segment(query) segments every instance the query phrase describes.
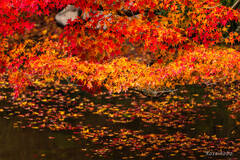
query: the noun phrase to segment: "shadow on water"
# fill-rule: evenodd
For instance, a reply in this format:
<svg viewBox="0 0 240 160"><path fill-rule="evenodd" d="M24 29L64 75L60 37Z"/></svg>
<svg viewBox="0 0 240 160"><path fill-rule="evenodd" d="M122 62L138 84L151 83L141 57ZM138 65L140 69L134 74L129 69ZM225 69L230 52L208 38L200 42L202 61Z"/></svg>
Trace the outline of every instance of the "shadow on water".
<svg viewBox="0 0 240 160"><path fill-rule="evenodd" d="M149 101L156 102L165 100L166 97L154 98L145 97L135 93L131 93L126 96L126 92L110 98L108 94L103 94L96 97L92 96L85 92L69 90L65 91L61 89L56 89L52 94L71 97L68 99L63 99L59 103L59 97L49 96L47 102L42 102L40 97L34 101L41 107L48 106L43 110L44 114L53 106L59 106L56 110L61 109L65 112L77 112L81 111L82 116L75 118L69 117L65 120L73 125L79 125L86 126L98 129L105 127L112 131L117 132L123 129L129 130L138 131L143 135L156 134L168 135L175 134L179 132L183 133L190 137L196 137L204 134L211 135L215 135L220 138L226 137L231 139L238 138L240 132L235 119L230 118L231 112L225 107L233 102L229 101L213 100L207 100L210 93L205 87L194 85L196 86L186 86L178 90L175 94L180 97L185 97L180 100L180 104L193 103L193 98L195 104L202 104L202 107L194 107L195 110L190 112L183 112L181 116L187 118L182 120L192 122L188 119L193 119L193 123L186 124L184 127L177 127L165 125L170 121L163 122L160 126L153 122L149 123L140 116L135 114L133 117L129 116L130 108L135 107L132 112L137 112L142 109L142 105ZM15 116L10 116L14 109L11 109L12 101L8 95L12 90L1 89L1 93L6 93L7 99L0 101L0 108L10 108L0 114L0 160L33 160L37 159L48 160L61 160L65 159L72 160L99 159L120 159L128 154L133 157L136 152L130 153L126 147L121 151L117 151L113 150L107 157L95 155L92 151L102 146L80 137L77 141L72 140L75 135L67 131L52 131L44 129L36 130L29 128L22 128L14 124L19 123L25 123L24 118L20 118ZM98 107L110 105L111 107L118 106L115 110L126 110L125 119L130 121L126 123L118 123L111 121L108 115L100 114L96 114ZM94 104L97 108L85 107L89 109L76 110L75 106L83 102L87 105L83 100L88 98L87 102ZM185 159L182 155L170 158L167 156L163 159ZM154 107L147 106L145 109L149 112L155 112ZM21 108L15 106L17 111L23 113L27 112ZM167 105L176 100L172 96L168 101ZM51 89L57 88L46 88L44 92L49 93ZM77 99L73 102L65 103L71 99ZM168 151L161 151L164 155L168 155ZM179 117L173 118L169 121L178 119ZM109 140L111 137L104 137ZM37 108L34 112L39 112ZM31 97L31 94L25 94ZM145 159L140 157L136 159ZM180 92L184 90L187 92Z"/></svg>
<svg viewBox="0 0 240 160"><path fill-rule="evenodd" d="M184 128L185 132L187 132L191 137L195 137L200 134L215 135L222 138L225 137L231 138L233 131L235 130L239 131L238 126L236 126L236 120L232 119L230 116L231 112L227 109L227 105L229 105L233 102L229 101L225 101L214 99L216 100L210 100L210 104L206 104L202 107L200 108L196 108L198 114L195 123L192 124ZM188 86L186 87L189 92L185 95L180 93L177 94L184 96L188 96L191 99L195 98L196 103L203 103L204 105L203 101L205 101L207 96L205 96L211 94L206 90L204 86L200 86L197 85L193 86ZM192 96L196 94L199 96Z"/></svg>
<svg viewBox="0 0 240 160"><path fill-rule="evenodd" d="M77 143L72 141L68 141L67 139L69 135L59 132L57 133L45 131L40 131L29 129L13 128L14 119L8 120L1 119L0 122L1 129L0 132L0 160L29 160L42 159L46 159L45 156L50 160L60 160L64 159L73 160L79 159L83 160L88 159L85 155L87 153L81 150L83 148L88 148L89 144L85 141L81 141ZM53 141L48 138L52 136L56 137Z"/></svg>

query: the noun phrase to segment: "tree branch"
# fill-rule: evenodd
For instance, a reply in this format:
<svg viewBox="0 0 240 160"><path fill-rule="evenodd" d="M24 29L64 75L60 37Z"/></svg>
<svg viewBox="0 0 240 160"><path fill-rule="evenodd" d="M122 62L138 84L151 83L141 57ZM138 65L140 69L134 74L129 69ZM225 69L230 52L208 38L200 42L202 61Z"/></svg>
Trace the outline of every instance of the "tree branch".
<svg viewBox="0 0 240 160"><path fill-rule="evenodd" d="M232 6L232 7L230 8L235 9L239 6L240 2L240 0L237 0Z"/></svg>

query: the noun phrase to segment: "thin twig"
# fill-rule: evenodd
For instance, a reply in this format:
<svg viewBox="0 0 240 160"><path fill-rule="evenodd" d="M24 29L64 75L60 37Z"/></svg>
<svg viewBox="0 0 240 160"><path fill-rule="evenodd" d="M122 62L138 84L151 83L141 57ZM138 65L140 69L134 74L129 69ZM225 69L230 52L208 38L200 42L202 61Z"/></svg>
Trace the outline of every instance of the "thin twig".
<svg viewBox="0 0 240 160"><path fill-rule="evenodd" d="M211 9L221 6L221 4L218 4L218 5L211 7L207 7L204 9Z"/></svg>
<svg viewBox="0 0 240 160"><path fill-rule="evenodd" d="M232 6L231 8L234 9L236 9L240 3L240 0L237 0Z"/></svg>

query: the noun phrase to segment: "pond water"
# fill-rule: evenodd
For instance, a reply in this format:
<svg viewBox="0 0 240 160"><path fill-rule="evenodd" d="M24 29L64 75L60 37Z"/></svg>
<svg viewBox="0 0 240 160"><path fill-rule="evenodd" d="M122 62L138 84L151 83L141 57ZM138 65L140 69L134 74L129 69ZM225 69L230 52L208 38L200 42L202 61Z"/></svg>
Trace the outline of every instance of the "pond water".
<svg viewBox="0 0 240 160"><path fill-rule="evenodd" d="M38 131L31 129L26 129L14 128L13 125L16 121L13 119L9 120L1 119L0 122L1 129L0 134L0 149L1 147L0 154L1 160L30 160L39 159L60 160L67 159L71 160L78 159L88 159L85 154L81 149L89 147L86 143L82 143L81 141L77 143L72 141L68 141L69 135L65 133L58 133L46 131ZM53 136L56 139L48 139ZM86 144L86 146L83 145Z"/></svg>
<svg viewBox="0 0 240 160"><path fill-rule="evenodd" d="M25 93L23 97L13 101L10 95L11 91L5 87L1 88L2 99L0 103L0 160L64 160L107 159L111 160L122 159L216 159L239 158L240 135L239 118L238 114L230 111L227 107L233 105L235 96L231 99L224 99L223 94L228 91L232 92L228 88L219 93L215 87L213 93L210 88L194 85L196 86L186 86L175 93L158 98L151 98L132 92L111 96L106 93L96 96L66 86L62 87L57 86L38 89L31 89ZM234 92L239 93L235 85ZM175 107L180 107L176 111Z"/></svg>

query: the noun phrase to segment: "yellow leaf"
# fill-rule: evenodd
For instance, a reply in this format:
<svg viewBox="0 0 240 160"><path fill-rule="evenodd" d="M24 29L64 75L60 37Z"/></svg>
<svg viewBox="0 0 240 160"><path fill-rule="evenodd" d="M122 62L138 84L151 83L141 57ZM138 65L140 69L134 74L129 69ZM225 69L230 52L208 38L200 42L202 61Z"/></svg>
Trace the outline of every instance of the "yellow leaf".
<svg viewBox="0 0 240 160"><path fill-rule="evenodd" d="M47 34L47 29L46 29L42 31L42 34L45 35Z"/></svg>
<svg viewBox="0 0 240 160"><path fill-rule="evenodd" d="M58 112L62 115L66 112L63 111Z"/></svg>
<svg viewBox="0 0 240 160"><path fill-rule="evenodd" d="M227 28L225 27L221 30L225 32L227 31Z"/></svg>
<svg viewBox="0 0 240 160"><path fill-rule="evenodd" d="M238 121L236 121L236 125L240 125L240 122Z"/></svg>

